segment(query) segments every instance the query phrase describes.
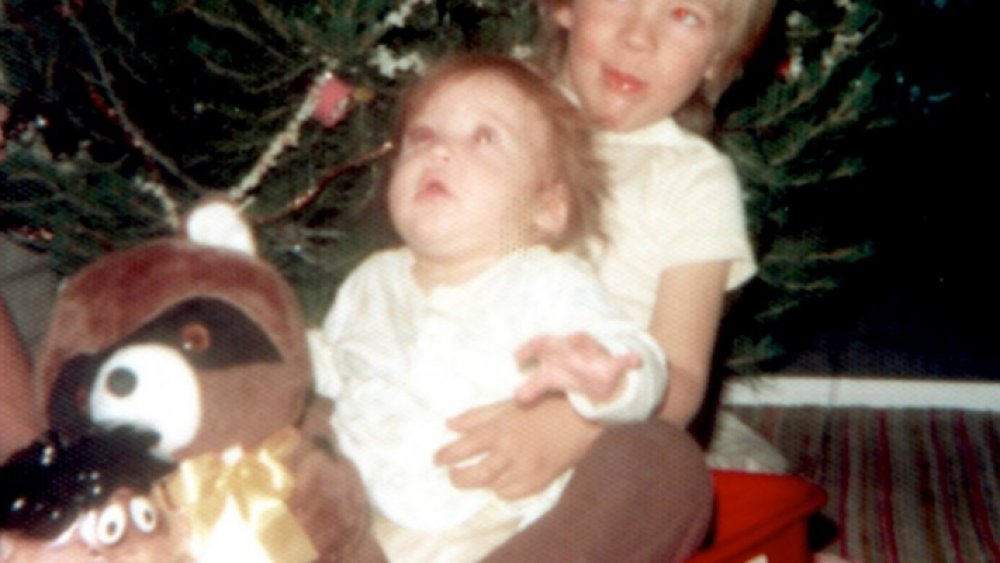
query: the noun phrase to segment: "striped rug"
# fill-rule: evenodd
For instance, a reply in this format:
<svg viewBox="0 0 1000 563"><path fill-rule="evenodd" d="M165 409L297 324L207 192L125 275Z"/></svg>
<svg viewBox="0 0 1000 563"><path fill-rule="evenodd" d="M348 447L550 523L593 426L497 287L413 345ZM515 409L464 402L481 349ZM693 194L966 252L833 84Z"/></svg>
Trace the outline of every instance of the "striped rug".
<svg viewBox="0 0 1000 563"><path fill-rule="evenodd" d="M900 563L1000 563L1000 413L983 411L804 407L741 407L732 409L747 424L761 432L788 457L792 471L825 487L830 497L822 518L837 527L835 533L819 534L820 551L852 561Z"/></svg>

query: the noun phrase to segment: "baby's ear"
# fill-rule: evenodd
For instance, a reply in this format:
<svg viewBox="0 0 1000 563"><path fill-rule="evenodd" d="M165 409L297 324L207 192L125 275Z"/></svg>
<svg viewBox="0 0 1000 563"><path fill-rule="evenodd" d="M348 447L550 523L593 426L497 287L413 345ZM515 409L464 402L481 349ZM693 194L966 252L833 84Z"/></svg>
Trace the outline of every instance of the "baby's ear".
<svg viewBox="0 0 1000 563"><path fill-rule="evenodd" d="M556 5L545 10L545 15L553 21L558 26L564 29L568 29L572 27L573 23L573 13L572 0L561 2Z"/></svg>
<svg viewBox="0 0 1000 563"><path fill-rule="evenodd" d="M536 227L546 240L550 241L559 239L566 231L569 221L569 201L568 190L563 182L559 181L552 185L543 188L539 196L539 204L535 214L534 222Z"/></svg>

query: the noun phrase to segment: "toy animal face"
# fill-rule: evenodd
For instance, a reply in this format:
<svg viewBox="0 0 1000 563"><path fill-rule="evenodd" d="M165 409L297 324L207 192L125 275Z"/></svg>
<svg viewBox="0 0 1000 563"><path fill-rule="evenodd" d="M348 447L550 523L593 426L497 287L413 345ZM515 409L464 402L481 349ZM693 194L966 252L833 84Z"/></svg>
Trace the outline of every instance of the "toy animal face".
<svg viewBox="0 0 1000 563"><path fill-rule="evenodd" d="M196 221L186 236L170 237L110 253L68 278L60 290L35 366L36 393L50 428L43 435L0 465L0 561L69 561L190 562L192 538L185 512L175 508L156 513L178 521L163 535L149 529L151 514L140 501L117 497L121 491L148 492L180 463L203 454L215 455L240 445L247 451L301 422L313 380L304 324L294 292L277 270L253 254L251 230L231 229L239 211L223 204L221 211ZM338 506L326 486L303 489L291 512L312 515L310 531L316 531L317 545L330 546L339 527L318 519L312 505ZM315 466L336 483L344 465L329 461ZM355 473L332 490L362 491ZM195 238L193 231L212 230ZM349 507L364 506L362 498Z"/></svg>
<svg viewBox="0 0 1000 563"><path fill-rule="evenodd" d="M23 536L23 544L29 539L54 538L79 519L82 514L105 505L118 490L148 491L152 483L173 469L174 465L151 455L149 451L158 438L155 434L130 427L117 427L109 430L96 430L72 442L65 442L57 432L49 432L27 447L17 452L0 467L0 530L18 531L13 537Z"/></svg>
<svg viewBox="0 0 1000 563"><path fill-rule="evenodd" d="M109 562L159 562L170 563L193 562L188 551L190 531L185 519L173 512L165 510L152 498L123 488L115 492L103 506L84 512L58 536L49 540L42 540L21 534L11 533L0 535L0 563L101 561Z"/></svg>
<svg viewBox="0 0 1000 563"><path fill-rule="evenodd" d="M158 433L160 439L153 452L165 458L172 458L196 439L205 422L206 400L213 388L225 386L225 379L263 364L273 369L284 360L275 344L258 324L235 306L216 298L192 298L172 306L109 350L90 355L82 354L70 359L58 375L49 412L52 427L65 430L84 429L92 425L111 427L128 425Z"/></svg>

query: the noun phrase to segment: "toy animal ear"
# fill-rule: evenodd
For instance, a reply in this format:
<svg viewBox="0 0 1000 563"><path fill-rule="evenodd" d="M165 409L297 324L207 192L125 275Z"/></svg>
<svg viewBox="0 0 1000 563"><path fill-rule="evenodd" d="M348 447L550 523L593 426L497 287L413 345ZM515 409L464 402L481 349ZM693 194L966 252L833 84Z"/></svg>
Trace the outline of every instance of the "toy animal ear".
<svg viewBox="0 0 1000 563"><path fill-rule="evenodd" d="M256 245L252 229L240 212L236 205L225 199L212 199L198 205L189 215L186 222L186 232L189 239L200 244L233 250L256 256Z"/></svg>

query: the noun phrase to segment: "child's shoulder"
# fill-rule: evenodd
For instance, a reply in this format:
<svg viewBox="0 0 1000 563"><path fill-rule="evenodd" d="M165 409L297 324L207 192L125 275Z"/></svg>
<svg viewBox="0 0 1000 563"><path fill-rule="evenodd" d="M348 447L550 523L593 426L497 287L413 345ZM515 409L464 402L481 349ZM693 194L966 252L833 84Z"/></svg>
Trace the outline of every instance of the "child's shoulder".
<svg viewBox="0 0 1000 563"><path fill-rule="evenodd" d="M543 245L537 245L523 253L519 266L521 269L522 279L534 280L533 283L541 285L570 286L599 280L591 263L572 252L563 250L557 251Z"/></svg>
<svg viewBox="0 0 1000 563"><path fill-rule="evenodd" d="M374 251L365 257L356 268L356 271L363 270L397 267L406 264L411 258L411 254L409 250L404 247L392 247Z"/></svg>
<svg viewBox="0 0 1000 563"><path fill-rule="evenodd" d="M396 277L397 273L405 270L411 260L409 251L403 247L394 247L373 252L360 261L351 271L343 283L343 287L354 287L371 284L372 280L376 280Z"/></svg>
<svg viewBox="0 0 1000 563"><path fill-rule="evenodd" d="M637 130L625 132L613 132L605 131L600 133L598 138L602 144L610 146L619 145L637 147L647 147L672 152L681 152L696 155L711 159L728 159L725 155L712 143L704 136L683 128L673 118L669 117Z"/></svg>
<svg viewBox="0 0 1000 563"><path fill-rule="evenodd" d="M672 119L666 119L640 130L624 133L605 133L600 145L602 157L612 164L611 173L617 182L635 186L646 196L673 197L679 192L700 192L707 185L728 185L732 188L739 185L733 161L706 138L682 128ZM669 203L663 201L651 202L644 199L643 205L663 205ZM648 190L655 187L651 195Z"/></svg>

